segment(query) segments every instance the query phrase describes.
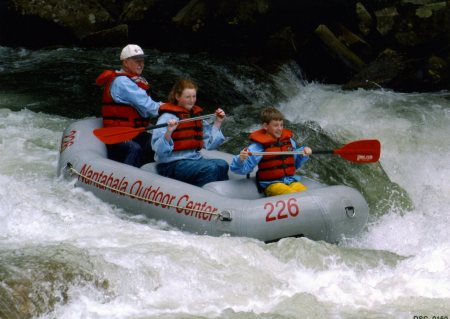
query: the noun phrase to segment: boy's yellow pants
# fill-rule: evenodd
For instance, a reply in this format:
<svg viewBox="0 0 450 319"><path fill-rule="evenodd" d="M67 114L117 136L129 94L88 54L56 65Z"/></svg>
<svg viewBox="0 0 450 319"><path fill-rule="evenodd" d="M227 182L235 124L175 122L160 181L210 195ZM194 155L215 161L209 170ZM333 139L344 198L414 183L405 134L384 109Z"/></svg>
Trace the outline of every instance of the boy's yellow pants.
<svg viewBox="0 0 450 319"><path fill-rule="evenodd" d="M264 189L264 192L266 196L274 196L278 195L294 193L302 191L307 190L306 186L299 182L294 182L288 185L287 185L283 183L275 183L271 184Z"/></svg>

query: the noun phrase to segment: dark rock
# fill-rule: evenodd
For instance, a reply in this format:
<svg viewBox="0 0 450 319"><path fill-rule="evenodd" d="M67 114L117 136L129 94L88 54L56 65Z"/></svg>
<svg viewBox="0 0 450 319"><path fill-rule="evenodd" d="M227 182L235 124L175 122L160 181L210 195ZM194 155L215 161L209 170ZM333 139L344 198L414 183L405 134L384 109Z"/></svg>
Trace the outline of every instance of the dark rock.
<svg viewBox="0 0 450 319"><path fill-rule="evenodd" d="M72 30L58 24L52 20L47 20L34 15L27 15L13 8L9 8L5 2L0 1L0 45L7 46L21 46L35 48L46 47L52 45L72 45L78 43L78 38L72 32Z"/></svg>
<svg viewBox="0 0 450 319"><path fill-rule="evenodd" d="M358 29L363 36L367 36L370 32L372 29L373 23L373 19L371 15L362 3L358 2L355 6L355 11L358 22Z"/></svg>
<svg viewBox="0 0 450 319"><path fill-rule="evenodd" d="M389 88L399 91L408 92L420 92L434 90L449 89L449 65L444 59L434 56L427 59L417 59L405 58L405 56L393 50L388 49L381 53L379 57L359 73L350 81L343 86L343 89L351 89L362 88L366 89Z"/></svg>
<svg viewBox="0 0 450 319"><path fill-rule="evenodd" d="M423 80L425 84L425 88L437 90L441 90L450 88L450 67L449 63L444 59L440 57L435 56L431 56L427 61L425 67L424 78Z"/></svg>
<svg viewBox="0 0 450 319"><path fill-rule="evenodd" d="M118 17L119 15L118 21L124 23L143 20L147 15L152 14L154 15L156 13L153 10L156 5L163 0L131 0L133 1L128 1L122 5L122 10L117 12ZM109 2L111 1L104 0L104 2Z"/></svg>
<svg viewBox="0 0 450 319"><path fill-rule="evenodd" d="M343 63L352 71L356 72L360 70L365 67L365 62L362 60L343 43L343 41L339 40L331 30L327 26L323 25L319 25L315 32L318 37L324 44L330 52L330 54Z"/></svg>
<svg viewBox="0 0 450 319"><path fill-rule="evenodd" d="M82 39L81 40L81 44L88 47L102 46L105 47L112 46L110 47L119 46L117 47L123 46L124 43L127 43L129 38L128 33L129 29L127 24L121 24L109 29L105 29L98 32L92 33Z"/></svg>
<svg viewBox="0 0 450 319"><path fill-rule="evenodd" d="M51 21L62 27L70 30L74 35L80 39L111 24L113 20L109 13L99 4L97 0L87 0L83 1L73 0L67 0L63 1L55 0L36 1L22 0L15 0L11 2L11 7L24 16L35 16L47 21Z"/></svg>
<svg viewBox="0 0 450 319"><path fill-rule="evenodd" d="M343 88L349 90L358 88L371 89L375 89L383 87L390 87L398 78L401 73L405 70L404 57L394 50L388 49L379 55L376 59L344 85Z"/></svg>
<svg viewBox="0 0 450 319"><path fill-rule="evenodd" d="M110 46L120 46L131 42L161 50L196 52L206 51L213 55L248 58L266 68L272 68L288 61L296 61L304 72L307 79L329 83L346 83L345 88L370 87L371 81L385 87L400 90L432 90L449 89L448 70L450 51L450 1L438 0L329 0L305 0L293 2L286 0L139 0L64 0L2 0L0 4L0 45L42 47L53 45ZM388 48L398 52L396 56L389 53Z"/></svg>

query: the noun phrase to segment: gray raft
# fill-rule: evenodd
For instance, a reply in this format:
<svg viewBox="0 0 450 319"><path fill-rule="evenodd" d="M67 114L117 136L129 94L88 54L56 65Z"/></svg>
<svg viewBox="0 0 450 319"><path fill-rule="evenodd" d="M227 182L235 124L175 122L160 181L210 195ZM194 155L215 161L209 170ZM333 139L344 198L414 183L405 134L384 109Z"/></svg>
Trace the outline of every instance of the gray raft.
<svg viewBox="0 0 450 319"><path fill-rule="evenodd" d="M105 145L92 133L94 129L102 127L101 119L85 119L73 123L67 127L63 134L58 167L58 175L77 179L75 185L91 192L106 202L116 205L131 213L143 214L152 219L165 221L169 224L193 233L216 236L225 235L251 237L267 242L275 241L282 238L304 236L314 240L323 240L334 244L343 238L352 237L359 233L367 222L369 211L366 201L358 191L345 185L329 186L307 179L301 180L309 189L299 193L265 198L257 189L254 175L249 178L229 172L230 180L210 183L202 187L198 187L158 175L155 169L155 163L146 164L140 169L108 159ZM205 158L221 158L230 162L233 155L218 151L202 151Z"/></svg>

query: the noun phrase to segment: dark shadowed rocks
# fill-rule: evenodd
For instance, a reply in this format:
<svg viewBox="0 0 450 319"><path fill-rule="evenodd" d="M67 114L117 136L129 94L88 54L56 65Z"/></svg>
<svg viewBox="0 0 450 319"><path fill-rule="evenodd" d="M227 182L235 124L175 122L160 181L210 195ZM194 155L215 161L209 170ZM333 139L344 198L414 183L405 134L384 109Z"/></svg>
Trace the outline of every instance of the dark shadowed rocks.
<svg viewBox="0 0 450 319"><path fill-rule="evenodd" d="M426 0L313 0L308 1L264 0L93 0L80 1L74 0L3 0L0 5L0 45L37 48L52 46L120 47L133 41L147 48L172 51L205 52L215 55L248 58L255 63L274 70L285 61L294 60L299 64L308 80L341 84L346 89L381 87L402 91L429 91L450 89L449 77L450 53L450 1Z"/></svg>

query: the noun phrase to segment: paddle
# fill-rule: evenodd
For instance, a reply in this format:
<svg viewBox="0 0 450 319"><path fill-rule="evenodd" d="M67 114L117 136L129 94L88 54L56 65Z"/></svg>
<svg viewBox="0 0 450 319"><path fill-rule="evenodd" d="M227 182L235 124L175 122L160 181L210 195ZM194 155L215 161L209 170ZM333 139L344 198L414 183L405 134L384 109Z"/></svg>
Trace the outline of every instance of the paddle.
<svg viewBox="0 0 450 319"><path fill-rule="evenodd" d="M168 126L167 122L155 125L150 125L146 127L133 128L131 127L114 127L98 128L93 130L94 135L101 140L104 144L114 144L133 139L135 137L140 133L146 131L164 127ZM189 118L178 121L180 123L201 120L213 117L216 115L214 114L205 115L191 118Z"/></svg>
<svg viewBox="0 0 450 319"><path fill-rule="evenodd" d="M347 160L352 162L359 163L373 163L378 161L380 156L380 151L381 145L378 140L357 140L349 143L340 148L332 150L314 150L312 155L321 154L331 154L338 155ZM249 155L260 155L264 156L269 155L287 155L302 154L302 151L281 151L279 152L249 152Z"/></svg>

